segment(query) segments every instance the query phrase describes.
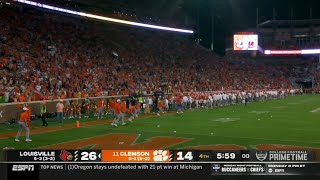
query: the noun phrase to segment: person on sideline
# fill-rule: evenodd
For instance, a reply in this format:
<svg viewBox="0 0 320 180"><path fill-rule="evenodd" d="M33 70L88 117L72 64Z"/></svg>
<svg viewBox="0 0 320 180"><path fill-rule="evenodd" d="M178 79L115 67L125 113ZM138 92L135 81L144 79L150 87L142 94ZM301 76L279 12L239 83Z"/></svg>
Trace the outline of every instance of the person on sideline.
<svg viewBox="0 0 320 180"><path fill-rule="evenodd" d="M98 109L99 107L98 112L98 119L102 119L104 114L104 112L103 112L105 107L105 103L103 99L100 99L99 103L98 104Z"/></svg>
<svg viewBox="0 0 320 180"><path fill-rule="evenodd" d="M114 105L115 118L114 119L111 125L117 127L118 125L116 124L120 121L118 120L121 120L121 103L120 105L121 100L119 98Z"/></svg>
<svg viewBox="0 0 320 180"><path fill-rule="evenodd" d="M59 123L63 123L63 119L64 119L63 115L64 107L63 100L60 100L57 104L56 106L57 110L57 119Z"/></svg>
<svg viewBox="0 0 320 180"><path fill-rule="evenodd" d="M123 125L127 124L125 122L125 117L127 112L127 108L125 100L123 100L123 102L122 100L120 104L121 112L121 117L122 125Z"/></svg>
<svg viewBox="0 0 320 180"><path fill-rule="evenodd" d="M43 126L48 126L48 124L46 120L47 110L46 102L43 102L42 104L41 111L42 125Z"/></svg>
<svg viewBox="0 0 320 180"><path fill-rule="evenodd" d="M32 140L30 138L30 130L27 124L28 116L28 108L24 107L23 106L23 111L20 116L20 119L18 123L19 125L19 129L17 135L15 139L16 143L17 142L21 141L19 139L21 135L23 128L26 132L26 137L25 141L27 142L31 142Z"/></svg>
<svg viewBox="0 0 320 180"><path fill-rule="evenodd" d="M27 111L27 118L28 116L26 123L29 128L33 128L31 126L31 108L29 104L27 102L25 105L24 103L24 108L25 106L28 110Z"/></svg>
<svg viewBox="0 0 320 180"><path fill-rule="evenodd" d="M165 107L165 105L163 101L164 101L163 97L161 97L158 104L158 111L157 116L162 116L160 115L163 111L164 113Z"/></svg>

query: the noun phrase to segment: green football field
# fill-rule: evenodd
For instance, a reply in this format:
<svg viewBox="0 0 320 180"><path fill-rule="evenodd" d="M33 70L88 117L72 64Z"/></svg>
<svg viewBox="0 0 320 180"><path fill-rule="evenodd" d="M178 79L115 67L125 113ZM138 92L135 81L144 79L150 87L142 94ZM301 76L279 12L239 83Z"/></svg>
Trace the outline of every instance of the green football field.
<svg viewBox="0 0 320 180"><path fill-rule="evenodd" d="M89 148L102 149L124 149L128 148L139 149L153 149L157 148L168 149L185 149L197 146L196 148L207 148L226 145L225 148L239 146L251 149L259 145L271 144L272 145L284 145L320 148L320 142L319 138L320 130L320 108L320 95L306 95L301 96L289 97L285 99L251 103L247 106L239 105L217 108L212 110L206 109L191 109L180 115L172 113L170 114L164 114L160 117L156 117L153 113L152 117L140 117L133 122L123 126L114 127L110 125L111 116L105 120L89 119L91 120L80 120L82 126L79 128L75 128L75 120L66 120L64 124L60 125L53 119L49 119L49 127L41 127L41 120L37 120L33 122L34 129L31 130L31 137L34 142L25 142L22 136L19 142L14 142L15 134L18 128L17 124L4 124L0 125L0 145L1 149L5 148L26 149L47 148L81 148L85 149ZM95 125L84 124L84 123L95 122L99 123Z"/></svg>

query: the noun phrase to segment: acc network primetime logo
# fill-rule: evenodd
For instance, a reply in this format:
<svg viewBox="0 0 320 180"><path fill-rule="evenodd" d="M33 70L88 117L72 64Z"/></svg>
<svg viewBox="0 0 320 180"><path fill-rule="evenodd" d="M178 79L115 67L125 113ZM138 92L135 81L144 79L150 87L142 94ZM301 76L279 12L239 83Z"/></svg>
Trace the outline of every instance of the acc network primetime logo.
<svg viewBox="0 0 320 180"><path fill-rule="evenodd" d="M265 153L261 152L260 153L256 152L256 157L259 161L263 161L267 159L268 154L266 151Z"/></svg>
<svg viewBox="0 0 320 180"><path fill-rule="evenodd" d="M13 165L12 170L13 171L34 171L34 165Z"/></svg>

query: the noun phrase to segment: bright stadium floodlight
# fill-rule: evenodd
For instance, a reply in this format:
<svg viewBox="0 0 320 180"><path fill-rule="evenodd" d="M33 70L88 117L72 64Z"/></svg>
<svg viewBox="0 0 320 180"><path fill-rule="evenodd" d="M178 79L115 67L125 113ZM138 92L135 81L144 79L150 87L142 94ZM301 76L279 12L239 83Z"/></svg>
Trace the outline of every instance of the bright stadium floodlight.
<svg viewBox="0 0 320 180"><path fill-rule="evenodd" d="M278 55L298 55L300 54L305 55L316 54L320 54L320 49L304 49L302 50L265 50L264 53L266 55L273 55L271 54Z"/></svg>
<svg viewBox="0 0 320 180"><path fill-rule="evenodd" d="M320 49L304 49L303 51L302 49L302 54L320 54Z"/></svg>
<svg viewBox="0 0 320 180"><path fill-rule="evenodd" d="M154 25L141 23L123 20L112 18L96 15L82 12L65 9L57 7L44 4L26 0L15 0L15 1L26 4L38 7L52 10L70 14L77 15L90 18L97 19L105 21L118 23L123 24L131 25L136 26L149 28L163 30L176 32L187 33L193 34L195 32L191 30L173 28L169 27Z"/></svg>
<svg viewBox="0 0 320 180"><path fill-rule="evenodd" d="M269 50L265 50L264 54L269 55L271 54L271 51Z"/></svg>
<svg viewBox="0 0 320 180"><path fill-rule="evenodd" d="M300 50L265 50L264 53L266 55L291 55L302 54L302 51Z"/></svg>

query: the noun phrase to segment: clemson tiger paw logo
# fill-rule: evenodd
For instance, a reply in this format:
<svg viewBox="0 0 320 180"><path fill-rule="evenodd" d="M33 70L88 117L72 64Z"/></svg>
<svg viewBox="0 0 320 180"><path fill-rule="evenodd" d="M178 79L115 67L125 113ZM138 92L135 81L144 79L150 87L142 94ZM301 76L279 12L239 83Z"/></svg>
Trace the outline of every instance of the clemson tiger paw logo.
<svg viewBox="0 0 320 180"><path fill-rule="evenodd" d="M154 157L153 158L154 161L159 162L163 162L168 161L170 155L169 151L165 150L155 150L153 153Z"/></svg>

